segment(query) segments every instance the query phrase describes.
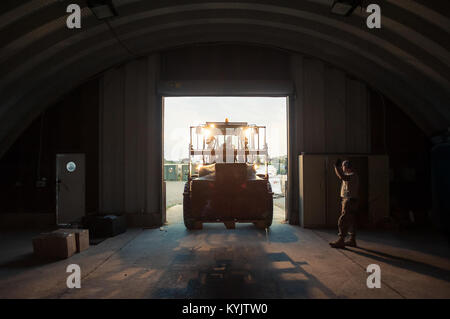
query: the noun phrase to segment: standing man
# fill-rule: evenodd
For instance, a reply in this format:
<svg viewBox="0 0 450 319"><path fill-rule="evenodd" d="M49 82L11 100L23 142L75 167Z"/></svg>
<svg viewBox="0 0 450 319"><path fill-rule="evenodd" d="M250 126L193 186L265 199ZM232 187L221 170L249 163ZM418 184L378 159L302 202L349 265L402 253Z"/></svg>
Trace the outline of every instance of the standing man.
<svg viewBox="0 0 450 319"><path fill-rule="evenodd" d="M355 230L356 216L358 208L358 202L359 180L357 173L354 170L350 161L346 160L342 162L339 158L334 165L335 172L337 176L342 182L340 194L341 198L341 214L338 223L339 237L335 242L330 242L330 246L334 248L343 248L346 246L356 247ZM348 241L344 240L348 234L350 237Z"/></svg>

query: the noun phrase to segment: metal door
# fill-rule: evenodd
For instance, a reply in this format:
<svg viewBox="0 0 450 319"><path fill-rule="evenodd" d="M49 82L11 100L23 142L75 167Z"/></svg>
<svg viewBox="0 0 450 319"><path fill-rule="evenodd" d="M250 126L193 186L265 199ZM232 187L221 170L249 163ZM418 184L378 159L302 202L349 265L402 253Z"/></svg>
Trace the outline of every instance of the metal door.
<svg viewBox="0 0 450 319"><path fill-rule="evenodd" d="M57 224L68 224L76 221L85 215L85 154L56 154L56 218Z"/></svg>

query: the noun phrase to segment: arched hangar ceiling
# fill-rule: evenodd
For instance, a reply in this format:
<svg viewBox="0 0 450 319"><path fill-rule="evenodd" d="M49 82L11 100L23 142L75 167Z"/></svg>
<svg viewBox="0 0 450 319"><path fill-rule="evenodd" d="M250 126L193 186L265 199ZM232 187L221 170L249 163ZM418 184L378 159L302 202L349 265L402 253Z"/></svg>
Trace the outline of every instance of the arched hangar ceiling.
<svg viewBox="0 0 450 319"><path fill-rule="evenodd" d="M364 3L378 3L382 9L382 28L377 30L366 28L366 13L358 8L349 18L330 14L332 0L256 0L234 1L178 0L113 0L119 16L108 20L98 20L87 6L86 1L64 0L2 0L0 4L0 155L8 147L25 125L41 111L43 107L88 78L114 65L160 50L184 45L214 42L228 42L247 43L275 47L316 57L340 68L371 85L393 100L429 135L445 130L450 126L450 1L408 0L372 0ZM82 9L82 28L75 30L66 29L66 6L71 3L78 3Z"/></svg>

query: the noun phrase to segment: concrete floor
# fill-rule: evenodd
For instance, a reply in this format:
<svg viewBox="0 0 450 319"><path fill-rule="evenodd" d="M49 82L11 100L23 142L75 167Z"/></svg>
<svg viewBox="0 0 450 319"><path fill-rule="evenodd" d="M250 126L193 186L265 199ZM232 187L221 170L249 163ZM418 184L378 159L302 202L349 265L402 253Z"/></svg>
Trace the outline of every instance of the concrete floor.
<svg viewBox="0 0 450 319"><path fill-rule="evenodd" d="M276 208L274 224L267 233L248 224L238 224L235 230L226 230L223 224L206 224L203 230L187 231L182 223L180 206L175 206L168 211L168 225L160 229L131 229L123 234L107 240L69 259L44 264L32 256L31 237L38 232L0 232L0 298L450 298L450 253L447 241L437 235L417 234L394 234L375 232L360 232L359 237L359 247L340 250L330 248L327 241L335 238L335 231L321 230L308 230L282 223L283 210ZM67 289L66 284L66 267L70 264L79 264L82 272L81 289ZM366 285L367 274L365 270L368 265L374 263L381 266L381 289L368 289Z"/></svg>
<svg viewBox="0 0 450 319"><path fill-rule="evenodd" d="M167 207L171 207L178 204L182 204L183 200L183 194L185 183L184 181L167 181L165 182L166 186L166 205Z"/></svg>

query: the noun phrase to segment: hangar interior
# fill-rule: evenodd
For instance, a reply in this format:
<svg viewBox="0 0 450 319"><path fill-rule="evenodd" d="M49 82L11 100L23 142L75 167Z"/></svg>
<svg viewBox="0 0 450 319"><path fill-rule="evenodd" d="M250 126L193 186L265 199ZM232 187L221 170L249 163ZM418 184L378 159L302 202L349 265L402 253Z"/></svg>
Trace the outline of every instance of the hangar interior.
<svg viewBox="0 0 450 319"><path fill-rule="evenodd" d="M0 224L1 229L0 290L1 298L218 298L222 297L301 298L450 298L449 205L450 54L448 6L444 2L379 0L383 10L383 29L371 30L365 27L366 12L357 10L348 18L329 14L333 1L249 0L245 2L114 0L117 16L100 20L85 1L72 1L82 8L82 29L66 28L66 2L33 0L8 2L0 4L1 73L0 86L0 171L1 177ZM287 96L288 174L286 221L263 231L244 224L231 231L215 224L198 231L187 231L182 224L166 225L163 180L163 97L171 96ZM76 203L68 203L77 215L118 214L126 216L127 232L108 239L68 259L53 263L33 258L31 240L37 233L57 227L57 193L66 186L58 184L58 154L82 154L83 178ZM323 186L302 161L309 156L326 156L328 172L335 157L359 157L366 167L367 203L357 247L333 251L327 242L335 237L337 198L330 194L338 187L336 180L327 176L330 197L306 197L305 190ZM71 262L81 265L83 289L69 289L65 286L66 266ZM366 266L376 263L383 269L382 289L366 289Z"/></svg>

